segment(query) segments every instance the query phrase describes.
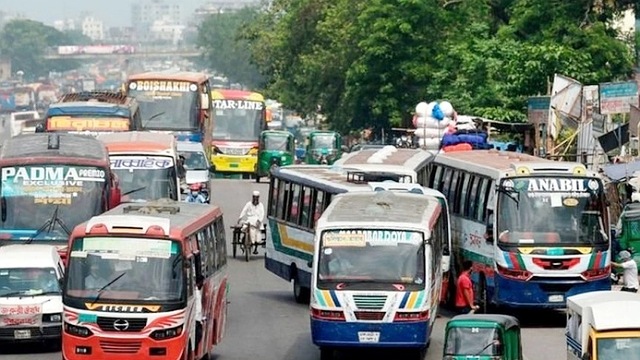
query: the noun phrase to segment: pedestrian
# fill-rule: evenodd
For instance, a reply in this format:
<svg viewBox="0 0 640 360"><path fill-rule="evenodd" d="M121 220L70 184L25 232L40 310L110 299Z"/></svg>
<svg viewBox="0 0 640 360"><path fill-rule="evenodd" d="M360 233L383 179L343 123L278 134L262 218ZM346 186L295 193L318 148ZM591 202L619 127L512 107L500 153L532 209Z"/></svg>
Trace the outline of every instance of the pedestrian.
<svg viewBox="0 0 640 360"><path fill-rule="evenodd" d="M196 278L196 287L194 290L195 303L196 331L196 349L198 349L203 336L203 323L205 319L203 315L202 306L202 293L201 295L204 279L203 275L198 275Z"/></svg>
<svg viewBox="0 0 640 360"><path fill-rule="evenodd" d="M457 280L455 303L456 308L460 314L467 314L474 310L478 310L479 306L475 305L474 300L473 284L471 280L472 262L466 259L463 263L463 270Z"/></svg>
<svg viewBox="0 0 640 360"><path fill-rule="evenodd" d="M612 266L623 269L623 284L622 291L638 293L638 288L640 287L638 279L638 270L636 262L631 258L631 254L627 250L619 252L619 256L621 260L621 263L611 262Z"/></svg>

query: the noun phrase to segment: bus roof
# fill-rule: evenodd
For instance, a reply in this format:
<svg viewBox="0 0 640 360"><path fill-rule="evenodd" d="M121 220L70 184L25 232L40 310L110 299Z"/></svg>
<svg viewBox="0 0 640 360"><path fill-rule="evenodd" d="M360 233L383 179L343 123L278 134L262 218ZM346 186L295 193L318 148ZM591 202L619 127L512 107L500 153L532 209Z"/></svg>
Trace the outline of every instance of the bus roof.
<svg viewBox="0 0 640 360"><path fill-rule="evenodd" d="M589 292L567 297L567 308L575 312L581 313L583 309L588 307L594 304L612 301L633 300L640 300L640 296L638 294L634 293L618 291L596 291L592 292Z"/></svg>
<svg viewBox="0 0 640 360"><path fill-rule="evenodd" d="M496 178L501 176L510 175L551 175L555 176L568 175L578 175L597 176L597 173L586 169L583 164L576 162L569 162L555 161L526 154L490 149L492 150L474 150L444 153L431 152L437 155L432 162L460 169L465 169L474 171L480 174Z"/></svg>
<svg viewBox="0 0 640 360"><path fill-rule="evenodd" d="M349 191L372 191L369 182L378 182L388 180L399 182L406 176L393 173L387 173L379 171L364 171L356 168L344 167L333 165L291 165L289 166L279 167L272 170L272 177L290 181L309 186L313 186L321 190L333 193L341 193Z"/></svg>
<svg viewBox="0 0 640 360"><path fill-rule="evenodd" d="M148 235L168 237L180 240L205 226L217 217L222 216L223 212L220 207L214 205L180 202L166 199L145 203L126 203L118 206L77 226L72 233L71 238L82 237L89 235L99 235L112 234L116 236L139 235Z"/></svg>
<svg viewBox="0 0 640 360"><path fill-rule="evenodd" d="M50 105L45 116L58 116L73 115L77 114L82 115L90 114L101 115L109 115L114 116L129 117L131 113L131 108L127 105L97 102L68 102L64 103L55 103Z"/></svg>
<svg viewBox="0 0 640 360"><path fill-rule="evenodd" d="M136 102L134 98L130 97L123 93L107 91L85 91L87 92L68 93L63 95L58 99L57 103L79 102L83 103L87 102L92 103L103 103L120 105L125 106L130 106Z"/></svg>
<svg viewBox="0 0 640 360"><path fill-rule="evenodd" d="M332 199L330 204L318 221L318 227L336 226L348 224L353 227L363 223L368 226L383 227L390 224L405 226L409 228L424 230L430 230L442 210L440 202L435 197L405 193L396 193L388 191L380 192L356 193L341 194Z"/></svg>
<svg viewBox="0 0 640 360"><path fill-rule="evenodd" d="M334 163L338 165L354 167L364 170L369 169L387 169L387 171L393 171L401 173L416 172L435 158L434 154L421 149L398 149L392 146L387 146L377 149L367 149L349 153L344 155Z"/></svg>
<svg viewBox="0 0 640 360"><path fill-rule="evenodd" d="M640 329L640 296L635 293L629 293L636 296L634 300L621 300L604 302L591 305L592 324L593 328L599 331L633 329Z"/></svg>
<svg viewBox="0 0 640 360"><path fill-rule="evenodd" d="M236 99L240 99L247 100L265 102L264 96L260 93L242 90L224 89L215 89L211 91L211 96L213 100Z"/></svg>
<svg viewBox="0 0 640 360"><path fill-rule="evenodd" d="M64 133L36 133L32 134L24 134L5 140L0 151L0 161L18 158L30 158L37 162L39 158L61 157L74 158L82 158L94 160L99 160L108 163L109 159L107 150L103 143L93 137Z"/></svg>
<svg viewBox="0 0 640 360"><path fill-rule="evenodd" d="M131 75L128 77L128 81L153 80L166 80L185 81L198 83L202 83L207 82L209 78L206 74L202 73L195 72L177 71L170 70L166 71L148 72Z"/></svg>
<svg viewBox="0 0 640 360"><path fill-rule="evenodd" d="M170 134L147 132L132 131L130 132L121 132L98 134L97 139L105 144L110 153L123 153L135 151L164 152L163 151L177 148L177 141L175 137Z"/></svg>

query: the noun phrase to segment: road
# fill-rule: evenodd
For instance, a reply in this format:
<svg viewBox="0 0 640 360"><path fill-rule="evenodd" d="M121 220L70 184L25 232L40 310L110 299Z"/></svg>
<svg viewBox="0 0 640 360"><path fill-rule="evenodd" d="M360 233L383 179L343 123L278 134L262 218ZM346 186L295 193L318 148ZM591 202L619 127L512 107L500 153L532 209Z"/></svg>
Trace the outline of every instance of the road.
<svg viewBox="0 0 640 360"><path fill-rule="evenodd" d="M261 251L260 256L256 256L248 263L239 259L229 259L230 293L230 303L226 333L222 344L214 352L210 360L246 360L250 359L273 360L312 360L319 359L319 351L311 342L307 307L294 302L290 285L265 270ZM523 346L526 360L559 359L565 357L564 335L564 316L558 313L524 315L523 322ZM266 201L267 183L259 184L246 180L215 180L212 189L214 202L221 205L226 216L226 227L234 224L245 202L249 200L253 190L261 190L263 201ZM36 360L60 359L60 353L47 353L46 350L31 346L11 346L0 346L0 360ZM426 360L442 359L443 329L448 317L445 312L437 321L431 344ZM352 354L345 354L344 358L353 358ZM390 356L396 355L389 351Z"/></svg>

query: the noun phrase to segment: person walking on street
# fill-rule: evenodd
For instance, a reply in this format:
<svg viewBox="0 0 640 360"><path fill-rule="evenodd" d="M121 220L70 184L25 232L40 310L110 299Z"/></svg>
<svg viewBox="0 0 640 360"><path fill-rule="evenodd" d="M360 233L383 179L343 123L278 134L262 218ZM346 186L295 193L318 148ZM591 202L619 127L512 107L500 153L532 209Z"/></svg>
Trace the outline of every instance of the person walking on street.
<svg viewBox="0 0 640 360"><path fill-rule="evenodd" d="M621 263L611 262L612 266L623 269L623 284L622 291L631 292L637 293L640 286L638 279L638 270L636 262L631 258L631 254L627 250L619 252L619 256L621 260Z"/></svg>
<svg viewBox="0 0 640 360"><path fill-rule="evenodd" d="M471 278L472 262L466 259L463 263L463 271L460 275L457 280L455 303L456 308L460 314L467 314L474 310L478 310L479 306L475 305L474 300L473 284Z"/></svg>

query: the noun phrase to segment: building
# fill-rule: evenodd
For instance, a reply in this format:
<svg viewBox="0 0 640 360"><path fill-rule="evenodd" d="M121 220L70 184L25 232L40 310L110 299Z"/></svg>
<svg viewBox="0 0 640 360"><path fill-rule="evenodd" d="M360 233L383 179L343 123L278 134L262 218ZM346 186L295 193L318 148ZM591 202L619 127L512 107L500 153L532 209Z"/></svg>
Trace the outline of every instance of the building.
<svg viewBox="0 0 640 360"><path fill-rule="evenodd" d="M91 16L88 16L83 19L81 26L82 33L86 36L90 38L94 41L99 41L104 40L105 37L104 26L103 22Z"/></svg>
<svg viewBox="0 0 640 360"><path fill-rule="evenodd" d="M161 0L152 0L145 2L137 2L132 5L131 10L132 26L139 41L152 41L157 36L153 33L151 28L155 26L156 29L172 25L182 25L182 8L179 2L171 3Z"/></svg>
<svg viewBox="0 0 640 360"><path fill-rule="evenodd" d="M106 36L109 42L116 44L132 44L135 38L134 31L133 27L110 27L107 32Z"/></svg>
<svg viewBox="0 0 640 360"><path fill-rule="evenodd" d="M184 38L184 33L186 26L173 23L170 18L165 18L154 21L150 28L150 32L152 40L158 42L169 42L175 45L181 44Z"/></svg>
<svg viewBox="0 0 640 360"><path fill-rule="evenodd" d="M54 21L53 26L55 28L59 31L63 32L64 31L68 31L77 30L76 20L72 19L65 19L63 20L58 20Z"/></svg>

